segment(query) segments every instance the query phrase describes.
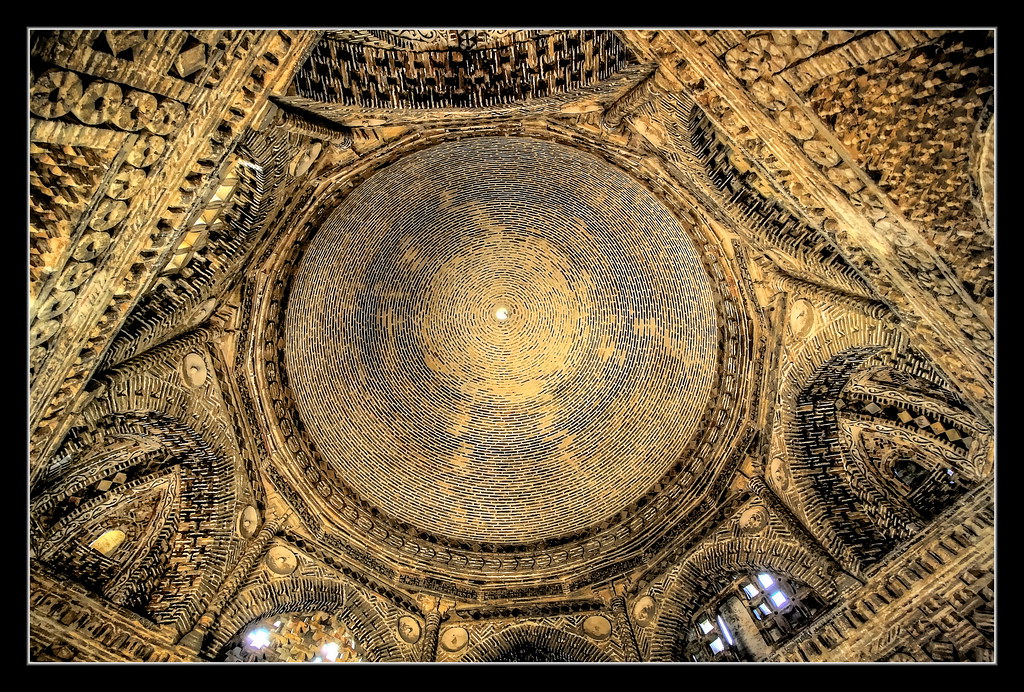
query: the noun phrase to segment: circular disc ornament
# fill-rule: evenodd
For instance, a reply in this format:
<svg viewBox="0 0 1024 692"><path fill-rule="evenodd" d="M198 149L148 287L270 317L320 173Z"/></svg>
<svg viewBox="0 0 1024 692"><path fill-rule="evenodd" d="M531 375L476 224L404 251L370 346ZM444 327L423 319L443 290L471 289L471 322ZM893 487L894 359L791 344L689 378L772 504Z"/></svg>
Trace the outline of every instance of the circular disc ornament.
<svg viewBox="0 0 1024 692"><path fill-rule="evenodd" d="M195 351L185 356L182 363L182 373L186 383L193 387L198 387L204 384L208 374L206 362L203 356Z"/></svg>
<svg viewBox="0 0 1024 692"><path fill-rule="evenodd" d="M281 575L287 575L294 571L297 567L298 563L298 559L294 552L282 546L272 546L268 552L265 560L268 567L272 572Z"/></svg>
<svg viewBox="0 0 1024 692"><path fill-rule="evenodd" d="M604 640L610 637L612 628L611 623L608 619L600 615L594 615L589 617L584 621L583 626L584 632L590 637L597 640Z"/></svg>
<svg viewBox="0 0 1024 692"><path fill-rule="evenodd" d="M443 631L439 638L440 645L447 651L454 652L462 649L467 645L469 637L467 630L461 627L452 627Z"/></svg>
<svg viewBox="0 0 1024 692"><path fill-rule="evenodd" d="M747 508L741 515L739 519L739 525L742 532L750 534L758 532L766 526L768 522L768 514L764 507L756 506Z"/></svg>
<svg viewBox="0 0 1024 692"><path fill-rule="evenodd" d="M247 505L239 514L238 532L244 538L248 539L253 537L257 532L260 526L260 517L257 509L251 505Z"/></svg>
<svg viewBox="0 0 1024 692"><path fill-rule="evenodd" d="M419 641L421 634L421 626L418 620L410 616L401 616L398 622L398 632L402 640L410 644L414 644Z"/></svg>
<svg viewBox="0 0 1024 692"><path fill-rule="evenodd" d="M811 302L805 299L798 299L793 302L789 312L789 327L794 336L798 338L805 338L811 334L817 322L817 311Z"/></svg>
<svg viewBox="0 0 1024 692"><path fill-rule="evenodd" d="M653 623L656 612L656 603L652 597L648 596L643 596L637 600L634 604L632 613L634 621L639 625L645 627Z"/></svg>

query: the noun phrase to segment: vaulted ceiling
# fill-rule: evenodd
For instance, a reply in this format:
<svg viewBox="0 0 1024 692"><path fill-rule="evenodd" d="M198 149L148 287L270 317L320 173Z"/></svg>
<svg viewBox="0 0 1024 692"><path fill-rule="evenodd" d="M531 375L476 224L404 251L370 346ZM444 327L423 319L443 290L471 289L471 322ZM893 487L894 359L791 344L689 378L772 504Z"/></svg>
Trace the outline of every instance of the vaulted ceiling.
<svg viewBox="0 0 1024 692"><path fill-rule="evenodd" d="M993 482L994 373L993 36L981 30L705 31L518 30L32 31L30 110L30 456L33 544L37 559L180 634L202 630L207 647L225 647L236 626L267 613L236 603L236 593L331 572L411 613L450 598L455 617L506 617L513 607L551 614L598 611L614 597L672 602L633 649L670 657L676 618L719 590L741 564L773 564L832 599L880 567L924 525ZM73 542L105 525L122 525L138 554L115 569ZM913 458L918 467L960 474L907 495L891 478ZM108 491L148 509L131 523ZM282 551L263 577L252 566L268 549ZM146 574L147 586L127 587L133 573Z"/></svg>

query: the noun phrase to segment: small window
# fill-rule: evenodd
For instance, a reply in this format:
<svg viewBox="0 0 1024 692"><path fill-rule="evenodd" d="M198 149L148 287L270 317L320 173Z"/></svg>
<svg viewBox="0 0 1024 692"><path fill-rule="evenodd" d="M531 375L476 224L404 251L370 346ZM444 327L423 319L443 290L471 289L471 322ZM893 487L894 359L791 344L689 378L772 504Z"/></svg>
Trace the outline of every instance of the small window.
<svg viewBox="0 0 1024 692"><path fill-rule="evenodd" d="M921 485L928 477L928 471L912 460L905 456L901 455L894 462L892 467L894 475L905 484L911 488L915 488Z"/></svg>
<svg viewBox="0 0 1024 692"><path fill-rule="evenodd" d="M239 633L223 651L221 660L249 662L346 662L363 660L364 652L346 623L332 613L317 611L284 613L268 616L254 623L248 628Z"/></svg>
<svg viewBox="0 0 1024 692"><path fill-rule="evenodd" d="M249 647L255 649L261 649L270 645L269 632L266 628L260 628L254 630L247 635L246 642Z"/></svg>
<svg viewBox="0 0 1024 692"><path fill-rule="evenodd" d="M765 640L771 644L785 640L808 622L823 607L821 603L809 588L797 585L778 575L767 572L760 572L744 579L739 582L741 593L745 598L746 604Z"/></svg>
<svg viewBox="0 0 1024 692"><path fill-rule="evenodd" d="M124 532L116 529L105 532L91 543L89 547L99 552L108 557L110 557L120 548L126 537Z"/></svg>
<svg viewBox="0 0 1024 692"><path fill-rule="evenodd" d="M734 646L735 642L729 629L721 615L718 615L717 620L719 630L725 638L730 646Z"/></svg>
<svg viewBox="0 0 1024 692"><path fill-rule="evenodd" d="M325 644L321 647L321 655L323 659L332 662L336 661L340 652L340 648L337 642L332 641Z"/></svg>
<svg viewBox="0 0 1024 692"><path fill-rule="evenodd" d="M685 646L678 652L681 660L713 662L735 662L747 660L762 660L771 648L788 640L824 609L824 605L810 588L775 572L757 571L736 577L706 605L695 614L685 639L679 642ZM766 642L770 649L763 648Z"/></svg>
<svg viewBox="0 0 1024 692"><path fill-rule="evenodd" d="M735 652L731 652L732 648L736 646L736 641L723 616L719 612L706 612L696 620L696 626L693 631L694 637L692 641L694 658L701 660L735 660Z"/></svg>

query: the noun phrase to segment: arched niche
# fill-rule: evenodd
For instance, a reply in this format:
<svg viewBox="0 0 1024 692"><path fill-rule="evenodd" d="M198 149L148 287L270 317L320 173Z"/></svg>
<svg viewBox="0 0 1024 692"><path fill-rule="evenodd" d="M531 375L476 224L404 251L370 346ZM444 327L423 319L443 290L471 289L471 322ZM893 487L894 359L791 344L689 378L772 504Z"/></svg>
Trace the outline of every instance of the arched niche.
<svg viewBox="0 0 1024 692"><path fill-rule="evenodd" d="M611 658L594 644L576 635L547 626L528 624L512 627L495 634L482 641L471 649L461 660L465 662L612 662Z"/></svg>
<svg viewBox="0 0 1024 692"><path fill-rule="evenodd" d="M648 661L681 661L682 649L679 643L688 637L696 616L710 605L727 600L723 594L734 586L738 580L751 574L767 571L781 576L790 582L810 589L824 604L832 601L839 595L836 582L823 563L806 549L777 541L759 541L754 550L750 541L737 538L724 541L713 541L699 549L670 571L666 577L657 617L652 624Z"/></svg>
<svg viewBox="0 0 1024 692"><path fill-rule="evenodd" d="M335 581L305 577L276 579L269 583L256 585L242 590L224 609L215 623L203 652L216 660L224 660L252 627L271 616L287 613L325 613L333 616L351 632L363 660L375 662L404 660L397 641L397 627L386 623L383 614L351 586Z"/></svg>
<svg viewBox="0 0 1024 692"><path fill-rule="evenodd" d="M914 536L922 522L931 519L991 473L991 432L929 368L912 354L894 354L876 345L845 350L820 365L796 397L793 435L795 453L787 469L810 530L845 567L858 571L878 562L898 544Z"/></svg>

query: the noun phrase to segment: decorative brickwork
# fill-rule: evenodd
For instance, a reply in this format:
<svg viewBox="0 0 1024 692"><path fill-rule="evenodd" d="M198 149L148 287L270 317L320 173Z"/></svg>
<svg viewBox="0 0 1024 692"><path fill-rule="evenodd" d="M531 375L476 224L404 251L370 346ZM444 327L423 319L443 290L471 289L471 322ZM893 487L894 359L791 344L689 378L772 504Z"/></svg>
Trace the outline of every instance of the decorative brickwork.
<svg viewBox="0 0 1024 692"><path fill-rule="evenodd" d="M346 490L335 482L316 482L338 474L318 459L320 452L308 445L307 436L297 434L307 427L290 412L294 410L286 371L278 366L285 361L283 356L277 362L257 363L269 381L269 395L283 398L273 405L274 411L288 419L281 427L289 442L279 453L289 457L294 454L305 472L303 476L292 478L281 491L300 507L305 504L294 491L295 487L309 487L311 480L316 494L323 495L329 505L319 511L340 512L339 519L363 532L369 531L376 541L385 540L388 545L377 549L389 552L400 547L401 561L413 558L446 565L445 569L461 569L474 576L508 570L523 571L540 566L561 568L575 560L591 558L607 548L609 539L615 542L633 538L648 521L661 521L663 510L678 513L686 509L663 490L656 504L644 497L639 501L648 505L643 524L637 518L616 531L608 531L607 522L586 532L526 546L508 546L484 542L480 548L442 536L430 536L427 543L419 530L410 534L407 527L386 524L391 520L360 498L346 498L340 491ZM739 412L729 404L735 400L746 380L733 375L746 367L740 350L733 350L731 338L745 327L731 299L723 297L723 309L732 317L723 324L726 341L728 374L718 405L706 420L724 421ZM544 595L559 591L557 584L480 593L474 588L453 588L442 581L402 575L402 580L412 586L442 591L458 598L471 596L504 598L517 594ZM295 254L303 246L290 243L285 252L275 255L267 271L268 276L287 276L299 262ZM278 277L261 297L274 314L290 301L288 284ZM267 354L267 344L276 349L283 349L277 318L265 323L263 353ZM693 448L710 453L722 432L721 427L711 426L703 440L692 442ZM591 572L590 579L606 578L642 563L638 557L606 568L607 575L600 571ZM670 470L666 477L681 485L694 476L684 471L681 461ZM703 246L702 256L712 263L717 257L715 247L710 243ZM720 281L727 280L719 265L710 263L705 268ZM601 530L608 536L600 541L587 539ZM351 546L337 545L340 549L354 556L358 554ZM588 582L582 578L571 585L575 589ZM664 480L654 486L654 492L666 487ZM567 546L552 552L551 544ZM381 574L387 572L374 565L374 570ZM680 521L680 530L690 522ZM579 542L575 548L566 543ZM253 423L263 423L257 416ZM328 534L324 539L335 542Z"/></svg>
<svg viewBox="0 0 1024 692"><path fill-rule="evenodd" d="M407 158L365 183L315 235L292 289L286 325L286 361L302 421L333 472L363 498L402 522L415 522L421 503L433 508L423 529L464 541L526 543L581 530L635 497L618 495L649 486L662 476L692 435L709 398L716 357L712 288L681 227L622 175L568 149L512 138L484 138L438 147ZM356 238L366 228L379 228L372 245ZM600 208L583 202L585 192L601 200ZM630 433L610 439L602 431L628 429ZM424 414L410 420L409 409Z"/></svg>
<svg viewBox="0 0 1024 692"><path fill-rule="evenodd" d="M845 603L776 654L774 659L782 661L994 661L994 540L991 486L972 492L966 503L947 513L935 525L906 546L901 555L877 571L863 587L846 595Z"/></svg>
<svg viewBox="0 0 1024 692"><path fill-rule="evenodd" d="M349 628L368 660L373 661L399 660L397 637L397 625L389 629L376 601L372 601L351 586L337 580L301 578L295 579L286 578L273 580L268 583L243 589L219 619L208 650L219 652L217 656L222 660L235 648L238 640L230 638L244 636L253 624L273 615L291 612L319 612L334 613ZM387 619L397 621L397 617L392 615Z"/></svg>
<svg viewBox="0 0 1024 692"><path fill-rule="evenodd" d="M628 55L615 33L606 31L567 31L563 32L520 32L528 34L500 45L477 47L456 46L446 50L403 50L351 43L328 34L314 49L296 77L295 88L298 95L323 101L377 108L450 108L487 107L574 89L603 79L625 66Z"/></svg>
<svg viewBox="0 0 1024 692"><path fill-rule="evenodd" d="M593 644L580 637L551 628L533 625L524 625L507 629L479 643L461 661L482 662L607 662L611 660Z"/></svg>
<svg viewBox="0 0 1024 692"><path fill-rule="evenodd" d="M692 89L696 101L741 152L762 169L797 214L828 233L847 259L908 324L915 347L931 356L948 379L964 390L976 415L991 419L992 342L991 321L909 217L909 212L896 206L855 162L854 158L788 86L787 64L803 44L787 33L747 32L743 43L730 50L734 59L719 59L708 52L704 31L629 32L633 49L650 54L675 75L678 84ZM825 52L853 67L933 39L937 33L907 32L896 35L879 31L849 40L840 48ZM808 44L813 51L821 44L818 36ZM776 43L789 43L784 51Z"/></svg>
<svg viewBox="0 0 1024 692"><path fill-rule="evenodd" d="M368 662L905 661L988 662L994 660L994 30L689 29L170 30L34 30L29 33L29 655L31 662L237 662L359 659Z"/></svg>
<svg viewBox="0 0 1024 692"><path fill-rule="evenodd" d="M853 564L863 567L878 561L899 540L911 537L919 517L930 518L980 479L978 470L965 453L975 445L974 438L964 436L955 425L972 430L986 429L949 394L924 379L884 368L871 370L871 377L898 387L886 388L861 384L843 395L854 372L866 363L879 349L868 347L844 352L823 365L797 399L796 406L801 455L790 468L799 485L813 492L829 510L808 513L808 520L815 530L835 534L823 539L833 554L849 559L851 547L857 556ZM892 455L902 446L918 458L903 463L904 475L919 469L916 479L901 478ZM911 493L905 500L895 488ZM909 389L897 392L900 383Z"/></svg>
<svg viewBox="0 0 1024 692"><path fill-rule="evenodd" d="M899 208L923 228L927 238L946 262L956 263L961 280L973 299L993 314L992 231L983 232L978 212L985 213L971 202L978 195L971 151L975 128L991 118L994 69L992 35L978 31L945 33L937 41L832 75L808 87L809 102L822 119Z"/></svg>
<svg viewBox="0 0 1024 692"><path fill-rule="evenodd" d="M789 524L786 518L775 514L762 504L747 506L762 517L752 522L747 511L732 515L729 522L701 544L668 572L663 582L648 594L658 601L657 615L652 619L642 659L660 661L677 660L680 655L680 638L685 639L693 627L692 619L696 612L716 600L721 592L739 577L752 571L767 570L808 586L828 602L838 596L835 564L825 556L807 546L800 529Z"/></svg>
<svg viewBox="0 0 1024 692"><path fill-rule="evenodd" d="M30 585L30 626L29 657L34 662L185 662L193 660L190 652L176 648L173 642L175 632L172 627L158 626L134 613L102 600L96 595L33 562Z"/></svg>

